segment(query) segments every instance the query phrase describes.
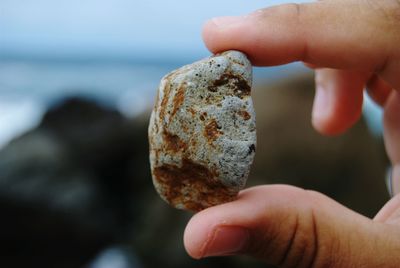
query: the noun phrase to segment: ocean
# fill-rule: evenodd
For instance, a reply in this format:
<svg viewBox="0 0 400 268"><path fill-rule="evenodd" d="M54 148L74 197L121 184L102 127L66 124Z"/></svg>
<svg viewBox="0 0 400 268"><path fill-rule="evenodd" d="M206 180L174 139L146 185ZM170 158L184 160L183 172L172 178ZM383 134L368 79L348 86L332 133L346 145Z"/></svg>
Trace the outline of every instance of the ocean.
<svg viewBox="0 0 400 268"><path fill-rule="evenodd" d="M160 80L165 74L190 62L185 60L169 61L156 61L109 59L40 59L8 58L0 60L0 148L17 136L37 126L40 122L43 115L50 106L65 98L78 96L94 100L104 105L115 108L128 117L133 117L148 109L153 103L156 91ZM273 81L306 71L301 64L297 63L278 67L260 68L254 68L254 82L267 81ZM373 119L380 121L375 110ZM369 106L368 110L375 109Z"/></svg>
<svg viewBox="0 0 400 268"><path fill-rule="evenodd" d="M179 66L179 62L175 63L162 63L129 62L94 60L44 60L8 59L0 61L0 148L13 138L36 126L49 106L65 98L78 96L94 100L104 105L116 108L127 116L135 116L147 108L153 100L157 86L162 76Z"/></svg>

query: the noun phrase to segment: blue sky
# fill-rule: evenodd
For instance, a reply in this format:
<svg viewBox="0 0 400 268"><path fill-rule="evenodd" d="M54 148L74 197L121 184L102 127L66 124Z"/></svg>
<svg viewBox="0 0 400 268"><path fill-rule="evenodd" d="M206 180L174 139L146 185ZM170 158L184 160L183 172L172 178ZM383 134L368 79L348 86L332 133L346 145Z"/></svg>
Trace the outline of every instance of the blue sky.
<svg viewBox="0 0 400 268"><path fill-rule="evenodd" d="M176 56L187 54L204 55L208 54L201 40L201 29L204 22L208 19L216 16L244 14L260 8L280 3L289 2L285 0L272 0L268 1L254 0L205 0L199 1L165 0L63 0L56 1L49 0L0 0L0 53L16 52L25 54L86 55L102 55L106 54L140 56L147 54L155 56L165 55ZM306 2L302 0L295 2Z"/></svg>

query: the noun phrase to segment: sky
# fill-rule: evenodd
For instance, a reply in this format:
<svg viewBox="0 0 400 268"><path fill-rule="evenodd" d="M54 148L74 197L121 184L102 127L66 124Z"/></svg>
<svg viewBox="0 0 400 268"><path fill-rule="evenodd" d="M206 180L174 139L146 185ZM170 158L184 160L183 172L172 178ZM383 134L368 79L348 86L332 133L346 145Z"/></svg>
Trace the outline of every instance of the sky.
<svg viewBox="0 0 400 268"><path fill-rule="evenodd" d="M217 16L246 14L257 9L290 1L286 0L208 0L194 1L172 0L27 0L0 0L0 54L19 53L25 54L72 55L126 55L156 57L166 55L178 57L187 54L206 55L207 51L201 39L201 27L207 19ZM304 0L299 0L298 2L307 2Z"/></svg>
<svg viewBox="0 0 400 268"><path fill-rule="evenodd" d="M198 59L209 55L201 39L202 26L206 20L218 16L240 15L248 13L261 8L294 1L284 0L209 0L194 1L174 0L21 0L0 0L0 62L3 56L66 57L125 57L148 60L194 59ZM40 121L40 115L44 112L43 108L30 100L20 100L14 105L9 101L3 101L0 97L0 148L10 139L32 127ZM377 115L370 120L370 125L379 125L374 129L380 129L380 112L371 104L366 107L368 114ZM310 0L296 0L297 3L312 1ZM11 124L16 127L10 129Z"/></svg>
<svg viewBox="0 0 400 268"><path fill-rule="evenodd" d="M14 137L37 125L46 109L42 103L30 98L26 92L48 92L53 93L65 89L70 89L67 85L79 83L79 88L102 85L106 90L117 86L115 81L121 82L125 78L130 78L137 89L138 83L134 78L140 74L139 70L113 70L111 65L106 67L104 75L98 78L99 73L92 69L85 71L85 64L76 70L74 66L35 65L30 59L67 58L74 60L82 58L99 59L103 57L115 59L128 58L134 60L176 62L189 62L209 55L201 39L202 26L206 20L216 16L235 15L245 14L260 8L284 2L289 0L207 0L195 1L173 0L6 0L0 0L0 148ZM121 106L138 107L134 103L141 102L137 95L128 96L124 95L120 98L129 100L126 106L123 102ZM18 98L6 98L6 92L19 95ZM75 74L82 69L82 76ZM114 77L112 71L119 71ZM8 57L12 60L1 62ZM100 90L95 86L97 95ZM131 72L124 76L125 71ZM19 57L14 63L14 57ZM137 102L130 102L133 98ZM25 60L31 63L26 65Z"/></svg>

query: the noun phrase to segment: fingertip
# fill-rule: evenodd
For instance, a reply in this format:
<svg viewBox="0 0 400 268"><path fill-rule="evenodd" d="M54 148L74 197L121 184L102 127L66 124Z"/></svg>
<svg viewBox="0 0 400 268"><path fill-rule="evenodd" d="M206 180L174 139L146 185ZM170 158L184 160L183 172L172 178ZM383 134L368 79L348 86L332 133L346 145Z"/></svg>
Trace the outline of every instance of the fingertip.
<svg viewBox="0 0 400 268"><path fill-rule="evenodd" d="M360 118L362 113L360 108L360 111L352 114L344 115L332 115L328 117L312 116L312 125L316 131L326 136L337 136L342 134L356 123Z"/></svg>
<svg viewBox="0 0 400 268"><path fill-rule="evenodd" d="M364 73L329 69L320 69L316 71L315 81L316 85L316 91L312 113L312 124L315 129L322 134L332 136L341 134L358 121L362 113L363 93L363 89L368 76Z"/></svg>
<svg viewBox="0 0 400 268"><path fill-rule="evenodd" d="M323 134L329 134L336 129L332 129L332 124L330 123L332 116L333 111L332 110L332 97L331 95L332 91L326 88L324 82L320 80L321 72L316 72L315 81L316 79L316 88L312 112L312 124L315 129L319 132Z"/></svg>
<svg viewBox="0 0 400 268"><path fill-rule="evenodd" d="M215 230L219 225L227 223L221 216L225 210L224 211L224 207L229 207L229 203L224 204L208 208L199 212L192 217L189 221L185 229L183 239L184 245L187 252L192 258L196 259L200 259L207 256L207 246L212 237L215 233Z"/></svg>
<svg viewBox="0 0 400 268"><path fill-rule="evenodd" d="M188 223L185 229L183 238L184 246L187 252L192 258L196 259L200 259L204 256L204 252L205 242L207 238L206 229L207 226L204 226L204 221L201 220L201 214L199 217L200 212L192 217Z"/></svg>
<svg viewBox="0 0 400 268"><path fill-rule="evenodd" d="M216 17L209 20L203 25L202 36L204 42L206 46L211 52L216 53L227 50L231 49L235 49L242 50L242 43L243 34L248 28L246 21L247 16L224 16L222 17ZM237 36L241 36L242 38L237 38Z"/></svg>
<svg viewBox="0 0 400 268"><path fill-rule="evenodd" d="M324 116L326 117L320 116L315 116L313 115L311 120L313 128L321 134L327 136L337 136L342 134L358 121L361 116L361 111L358 113L354 113L351 118L348 115L340 117L334 115Z"/></svg>
<svg viewBox="0 0 400 268"><path fill-rule="evenodd" d="M213 19L210 19L204 23L202 30L202 38L208 50L209 50L213 53L215 53L213 45L215 42L213 41L216 35L216 26Z"/></svg>
<svg viewBox="0 0 400 268"><path fill-rule="evenodd" d="M322 79L322 71L317 71L315 79L316 81L316 88L312 112L312 119L311 119L313 127L320 133L324 135L331 136L338 135L346 130L347 124L345 125L341 122L336 122L335 107L335 91L329 87L328 83L332 81L325 81L326 78Z"/></svg>

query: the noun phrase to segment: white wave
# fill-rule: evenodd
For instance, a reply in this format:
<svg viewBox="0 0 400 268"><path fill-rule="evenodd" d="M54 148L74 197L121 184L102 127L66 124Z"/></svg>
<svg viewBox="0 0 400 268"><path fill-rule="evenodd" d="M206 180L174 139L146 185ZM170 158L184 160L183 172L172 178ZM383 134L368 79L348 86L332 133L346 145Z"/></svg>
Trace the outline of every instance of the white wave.
<svg viewBox="0 0 400 268"><path fill-rule="evenodd" d="M0 149L2 148L7 144L13 139L34 128L39 124L42 118L45 111L45 106L37 102L32 99L24 98L19 99L9 98L0 97Z"/></svg>

